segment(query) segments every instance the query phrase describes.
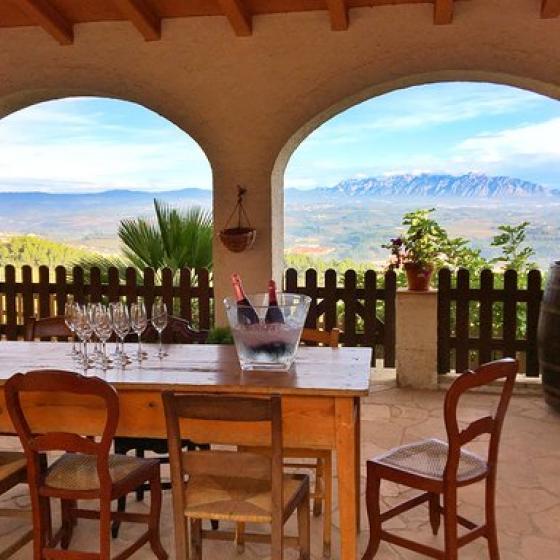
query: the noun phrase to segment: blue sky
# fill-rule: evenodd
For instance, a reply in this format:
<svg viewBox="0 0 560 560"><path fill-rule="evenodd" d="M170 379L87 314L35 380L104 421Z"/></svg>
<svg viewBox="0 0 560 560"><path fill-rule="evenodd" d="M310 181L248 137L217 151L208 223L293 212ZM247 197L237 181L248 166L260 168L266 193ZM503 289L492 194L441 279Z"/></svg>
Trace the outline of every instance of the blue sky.
<svg viewBox="0 0 560 560"><path fill-rule="evenodd" d="M308 137L294 153L286 171L287 187L311 188L315 186L331 186L344 179L356 177L428 172L459 174L471 171L497 175L507 175L560 188L560 102L519 89L488 84L450 83L414 87L390 93L360 104L331 119ZM38 104L0 119L0 190L39 190L55 192L97 191L112 188L135 188L154 191L191 187L211 188L211 173L207 160L198 145L170 122L135 104L105 99L75 98Z"/></svg>

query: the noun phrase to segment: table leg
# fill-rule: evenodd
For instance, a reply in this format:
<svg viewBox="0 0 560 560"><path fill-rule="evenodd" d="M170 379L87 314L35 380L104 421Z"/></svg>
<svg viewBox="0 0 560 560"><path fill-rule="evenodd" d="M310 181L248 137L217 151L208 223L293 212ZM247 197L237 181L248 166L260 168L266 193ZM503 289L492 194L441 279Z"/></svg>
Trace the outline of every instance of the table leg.
<svg viewBox="0 0 560 560"><path fill-rule="evenodd" d="M356 484L357 489L356 492L356 504L357 526L357 533L361 532L361 452L361 415L360 398L354 398L355 410L355 462Z"/></svg>
<svg viewBox="0 0 560 560"><path fill-rule="evenodd" d="M356 422L354 402L353 398L335 398L335 420L338 486L340 521L341 560L355 560L357 552L357 524L356 495L358 491L356 487Z"/></svg>

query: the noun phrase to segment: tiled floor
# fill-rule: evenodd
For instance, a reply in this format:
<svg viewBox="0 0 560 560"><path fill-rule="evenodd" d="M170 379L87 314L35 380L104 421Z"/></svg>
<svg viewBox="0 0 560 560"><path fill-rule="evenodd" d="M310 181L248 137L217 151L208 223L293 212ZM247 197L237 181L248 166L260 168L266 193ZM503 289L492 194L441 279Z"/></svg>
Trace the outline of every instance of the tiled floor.
<svg viewBox="0 0 560 560"><path fill-rule="evenodd" d="M511 403L502 438L497 499L498 520L502 560L560 560L560 414L550 411L539 396L515 396ZM393 383L376 384L370 397L363 402L362 415L363 436L362 449L364 459L403 443L431 436L445 437L442 416L443 392L415 391L395 388ZM429 543L441 543L441 537L431 537L426 510L423 506L387 524L396 532ZM231 543L204 542L204 558L214 560L244 559L251 560L269 558L268 546L248 544L244 555L239 555ZM478 484L460 491L460 511L465 516L482 521L483 485ZM489 394L473 394L465 396L462 411L466 420L485 413L496 399ZM78 528L74 544L94 551L96 544L96 527L94 522L83 521ZM170 495L166 493L162 523L164 545L174 559L170 510ZM385 482L382 488L384 505L390 506L412 493L403 488ZM478 560L487 558L485 542L479 539L461 550L460 560ZM381 560L423 558L418 555L383 544L375 558ZM0 546L19 534L22 522L1 518ZM312 519L313 559L321 558L321 519ZM1 501L24 507L29 503L22 486ZM115 552L119 550L138 533L139 529L123 526L120 540L115 542ZM359 539L360 553L365 549L368 537L365 511L361 511L363 528ZM31 559L31 546L26 546L13 560ZM139 560L154 558L146 546L133 557ZM338 559L338 531L335 526L332 559ZM130 509L146 510L146 505L131 501ZM0 438L0 448L13 445L8 438ZM296 559L295 551L287 550L285 558ZM478 443L472 447L481 452L484 443ZM289 529L293 531L294 525L290 520Z"/></svg>

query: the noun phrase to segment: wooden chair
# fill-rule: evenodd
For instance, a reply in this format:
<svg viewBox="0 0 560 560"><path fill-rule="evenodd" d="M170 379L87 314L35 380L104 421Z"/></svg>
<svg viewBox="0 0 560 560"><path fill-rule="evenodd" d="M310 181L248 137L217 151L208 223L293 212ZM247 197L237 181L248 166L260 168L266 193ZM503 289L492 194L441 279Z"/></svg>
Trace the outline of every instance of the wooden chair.
<svg viewBox="0 0 560 560"><path fill-rule="evenodd" d="M161 545L159 531L161 496L159 461L109 454L119 417L119 402L116 390L103 380L63 371L43 370L13 375L4 386L6 404L10 417L19 436L27 459L27 471L32 505L34 534L34 559L39 560L48 558L91 559L109 560L110 556L110 524L112 518L133 522L148 523L147 531L136 541L118 555L119 560L126 559L147 542L159 560L167 560L167 554ZM64 393L102 401L106 412L103 434L99 442L77 434L55 431L56 417L48 414L48 429L41 425L42 415L33 414L33 424L22 408L20 399L23 393L40 393L43 405L50 397L54 400ZM80 517L100 520L100 553L87 553L69 550L74 526ZM111 513L111 501L131 491L148 479L151 485L151 505L149 514ZM51 533L49 507L51 498L61 499L62 526L52 539L46 538ZM46 472L40 468L41 453L63 450L62 455L52 463ZM100 500L100 511L78 509L76 500ZM63 549L56 549L59 543Z"/></svg>
<svg viewBox="0 0 560 560"><path fill-rule="evenodd" d="M132 450L138 458L144 458L146 453L156 453L161 464L169 463L168 454L167 440L158 438L117 437L114 441L114 453L125 455ZM204 343L208 335L207 331L195 331L189 322L179 317L170 316L164 333L167 343ZM144 342L156 342L158 338L157 330L150 323L142 336ZM198 444L187 439L183 441L183 447L189 450L210 448L207 444ZM143 501L145 492L150 490L149 484L144 484L135 490L137 501ZM126 508L126 496L122 496L118 501L118 511L124 512ZM112 527L112 535L114 539L118 536L120 522L115 520ZM162 488L167 489L171 488L170 482L162 482ZM212 521L213 527L217 530L217 521Z"/></svg>
<svg viewBox="0 0 560 560"><path fill-rule="evenodd" d="M313 500L313 515L319 517L324 510L323 527L323 554L326 558L331 556L332 527L332 494L333 480L332 451L310 448L284 448L284 467L291 469L308 469L314 471L315 477L315 485L310 495ZM334 348L338 347L340 335L340 331L337 327L329 331L317 329L304 328L301 337L301 343L306 344L311 344L327 346ZM258 447L251 448L242 446L239 451L247 451L251 450L258 453L269 452L268 448ZM310 462L302 462L304 460Z"/></svg>
<svg viewBox="0 0 560 560"><path fill-rule="evenodd" d="M495 494L497 465L500 436L504 418L512 393L517 371L517 361L508 358L483 365L474 372L468 371L459 377L448 390L444 406L444 416L448 442L432 439L402 446L367 462L367 483L366 498L370 530L370 540L362 560L369 560L374 557L382 540L433 558L448 560L457 560L459 548L480 537L486 537L491 560L499 560L498 542L495 515ZM444 518L445 543L443 551L402 537L382 529L382 522L425 502L429 503L429 518L433 533L437 535L442 513ZM471 422L466 428L460 429L457 411L459 400L467 390L488 384L499 379L504 380L500 398L495 414L483 417ZM478 525L457 514L457 489L485 479L486 489L485 505L486 515L485 525ZM383 513L380 512L380 484L382 479L422 490L422 494L403 503ZM481 434L490 434L487 458L483 458L462 448ZM458 537L458 524L470 530L465 534ZM443 507L439 502L443 495Z"/></svg>
<svg viewBox="0 0 560 560"><path fill-rule="evenodd" d="M248 522L271 524L272 560L282 560L284 540L283 525L297 508L300 560L310 560L309 495L309 478L305 475L288 475L283 472L281 399L278 395L267 398L253 398L222 395L180 394L165 392L163 396L169 445L173 494L176 559L189 558L188 539L193 560L202 560L202 537L227 539L223 531L202 531L202 519L229 520L242 525ZM254 423L257 430L263 424L268 424L271 437L271 455L222 450L182 452L180 424L188 429L189 423L199 421ZM263 535L243 534L247 540L267 538Z"/></svg>
<svg viewBox="0 0 560 560"><path fill-rule="evenodd" d="M8 491L20 483L26 483L27 479L26 472L26 466L27 464L25 454L18 452L0 451L0 495ZM10 545L0 552L0 560L7 560L27 543L33 539L33 530L27 531ZM17 509L0 509L0 517L23 517L31 520L31 515L29 511Z"/></svg>
<svg viewBox="0 0 560 560"><path fill-rule="evenodd" d="M65 323L65 318L62 316L56 316L52 317L44 318L39 319L35 317L26 318L25 323L25 328L24 341L33 341L38 338L49 340L54 337L66 340L73 335L72 333Z"/></svg>

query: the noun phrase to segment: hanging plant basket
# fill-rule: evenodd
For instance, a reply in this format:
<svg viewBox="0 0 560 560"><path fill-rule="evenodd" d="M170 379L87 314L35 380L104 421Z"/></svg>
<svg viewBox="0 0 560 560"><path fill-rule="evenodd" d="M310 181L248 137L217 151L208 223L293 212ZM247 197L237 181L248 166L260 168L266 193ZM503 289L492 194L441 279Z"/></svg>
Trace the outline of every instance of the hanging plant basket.
<svg viewBox="0 0 560 560"><path fill-rule="evenodd" d="M226 227L219 232L219 237L223 245L229 250L237 253L242 252L252 247L256 238L256 230L252 228L243 205L243 198L248 190L238 185L238 192L236 205L226 224ZM228 227L235 214L237 214L237 227Z"/></svg>
<svg viewBox="0 0 560 560"><path fill-rule="evenodd" d="M229 250L233 252L242 252L252 247L256 237L256 230L248 227L236 227L221 230L219 233L219 237L224 246Z"/></svg>

